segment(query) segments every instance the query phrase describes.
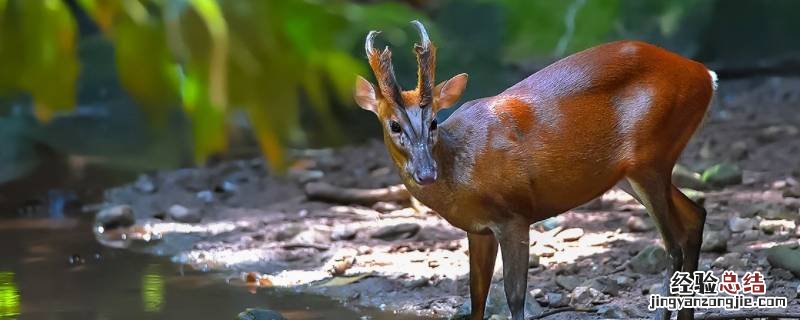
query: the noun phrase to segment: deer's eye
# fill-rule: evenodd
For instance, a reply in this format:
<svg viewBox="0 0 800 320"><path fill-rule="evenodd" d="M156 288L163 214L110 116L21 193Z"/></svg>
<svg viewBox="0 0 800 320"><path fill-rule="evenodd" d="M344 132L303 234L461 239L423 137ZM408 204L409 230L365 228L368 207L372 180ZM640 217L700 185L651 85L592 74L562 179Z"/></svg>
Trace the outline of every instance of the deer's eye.
<svg viewBox="0 0 800 320"><path fill-rule="evenodd" d="M392 120L391 122L390 120L390 130L394 133L398 133L402 132L402 129L400 125L397 121Z"/></svg>
<svg viewBox="0 0 800 320"><path fill-rule="evenodd" d="M431 130L436 130L437 128L438 123L436 119L435 119L431 121L430 126L430 130L433 131Z"/></svg>

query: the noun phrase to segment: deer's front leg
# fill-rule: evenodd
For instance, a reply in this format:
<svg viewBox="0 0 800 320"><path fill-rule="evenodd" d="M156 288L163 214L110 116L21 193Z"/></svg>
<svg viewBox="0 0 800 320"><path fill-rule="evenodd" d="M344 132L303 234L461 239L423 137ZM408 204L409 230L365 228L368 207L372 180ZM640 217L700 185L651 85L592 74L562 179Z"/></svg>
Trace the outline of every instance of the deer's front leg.
<svg viewBox="0 0 800 320"><path fill-rule="evenodd" d="M498 240L500 245L503 262L504 285L507 302L512 315L512 320L522 320L525 318L524 309L527 285L527 275L529 255L529 224L523 221L512 220L503 224L493 230Z"/></svg>
<svg viewBox="0 0 800 320"><path fill-rule="evenodd" d="M471 314L470 318L473 320L482 320L484 316L485 306L492 279L497 252L498 243L494 235L490 233L486 234L468 233L470 268L470 288Z"/></svg>

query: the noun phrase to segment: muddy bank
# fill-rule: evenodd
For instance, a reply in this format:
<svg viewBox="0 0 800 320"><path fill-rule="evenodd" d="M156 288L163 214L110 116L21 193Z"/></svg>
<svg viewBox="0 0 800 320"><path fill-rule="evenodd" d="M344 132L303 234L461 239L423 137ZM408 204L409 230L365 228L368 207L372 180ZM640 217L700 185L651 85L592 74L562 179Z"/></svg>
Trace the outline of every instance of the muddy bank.
<svg viewBox="0 0 800 320"><path fill-rule="evenodd" d="M374 189L394 186L400 182L382 143L374 141L365 145L334 150L294 151L295 160L287 179L271 176L261 160L234 161L214 166L143 175L135 182L107 191L103 226L95 231L104 244L173 257L173 261L201 270L232 270L232 279L256 287L280 287L332 296L352 306L367 306L438 318L456 314L468 295L468 260L465 233L452 227L424 207L405 200L355 203L336 203L310 200L305 191L309 183L321 183L342 188ZM703 127L693 139L680 162L685 168L679 175L681 186L693 197L703 202L708 212L701 270L762 271L767 277L768 295L789 297L789 311L800 312L797 298L800 281L790 265L773 266L777 261L768 258L768 249L778 245L797 246L800 210L800 80L785 78L721 82L719 95ZM635 318L649 316L646 294L659 289L664 261L657 232L642 206L620 190L611 190L592 204L532 226L528 310L533 313L571 305L595 309L590 313L561 313L547 319L610 317ZM506 315L500 272L496 273L488 314Z"/></svg>

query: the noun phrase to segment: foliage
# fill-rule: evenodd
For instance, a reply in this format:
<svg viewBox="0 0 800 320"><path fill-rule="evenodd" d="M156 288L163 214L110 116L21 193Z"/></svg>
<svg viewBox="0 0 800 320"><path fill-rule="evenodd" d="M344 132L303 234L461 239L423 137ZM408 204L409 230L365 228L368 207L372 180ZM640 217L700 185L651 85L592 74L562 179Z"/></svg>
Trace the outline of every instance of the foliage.
<svg viewBox="0 0 800 320"><path fill-rule="evenodd" d="M327 136L337 136L339 132L329 106L333 98L348 105L354 74L364 72L363 62L349 53L363 37L364 29L380 27L389 30L388 35L397 36L401 27L417 17L413 10L399 4L356 5L343 2L302 1L158 0L79 0L80 7L85 10L113 45L117 71L121 84L155 123L163 123L171 108L182 106L193 126L195 160L201 161L207 156L226 147L226 117L233 112L242 111L248 115L249 123L270 163L280 167L283 163L283 144L304 140L298 125L301 100L310 103ZM15 93L30 93L34 99L36 113L41 120L49 120L51 113L73 109L77 71L75 21L68 7L60 0L35 1L17 0L0 0L0 42L0 65L6 70L0 78L0 95Z"/></svg>

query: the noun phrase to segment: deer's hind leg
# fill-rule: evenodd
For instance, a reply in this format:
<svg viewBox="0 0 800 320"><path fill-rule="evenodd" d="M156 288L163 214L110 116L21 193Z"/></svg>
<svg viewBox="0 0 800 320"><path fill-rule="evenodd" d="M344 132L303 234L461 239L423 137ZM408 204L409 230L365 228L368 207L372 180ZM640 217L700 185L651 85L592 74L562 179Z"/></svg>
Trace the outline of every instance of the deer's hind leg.
<svg viewBox="0 0 800 320"><path fill-rule="evenodd" d="M636 198L646 207L648 212L655 222L659 231L668 254L670 262L667 266L667 274L664 280L664 290L663 295L669 295L669 278L677 271L692 272L696 270L705 215L705 211L693 203L675 187L671 183L671 174L669 169L663 170L644 170L628 175L627 179ZM659 309L656 314L655 319L666 320L670 318L670 312L665 309ZM693 311L689 309L679 311L679 319L693 319Z"/></svg>

